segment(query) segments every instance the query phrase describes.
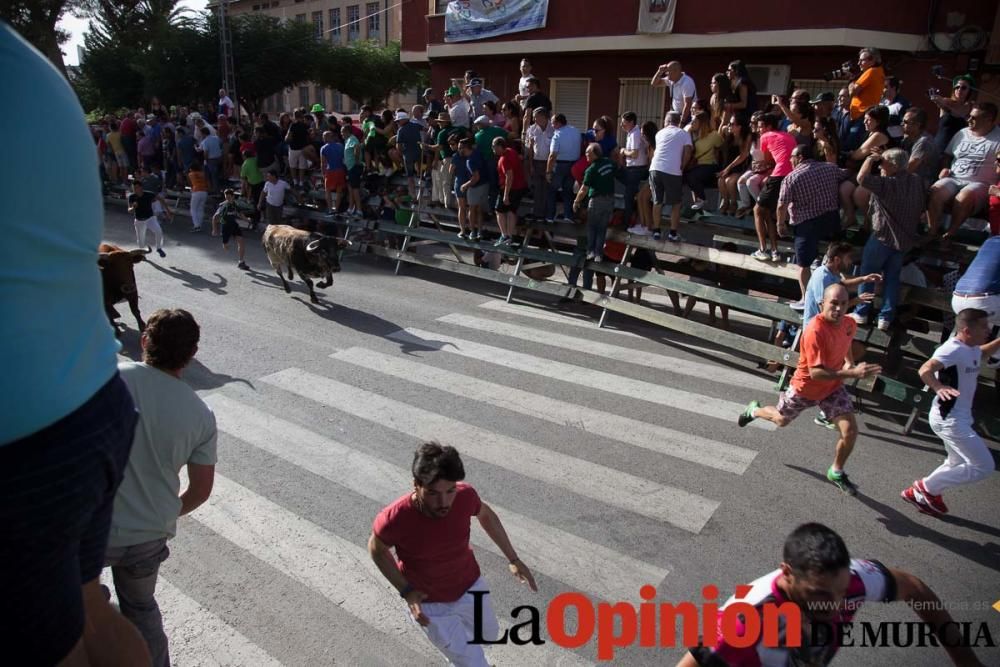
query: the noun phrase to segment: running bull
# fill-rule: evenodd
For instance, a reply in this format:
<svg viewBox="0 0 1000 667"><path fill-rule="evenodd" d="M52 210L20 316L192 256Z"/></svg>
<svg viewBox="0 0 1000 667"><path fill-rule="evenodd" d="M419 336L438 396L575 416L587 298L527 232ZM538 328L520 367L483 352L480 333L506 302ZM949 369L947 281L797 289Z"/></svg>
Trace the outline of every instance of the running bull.
<svg viewBox="0 0 1000 667"><path fill-rule="evenodd" d="M339 251L350 245L349 241L312 233L286 225L270 225L262 235L262 243L272 266L281 280L283 286L287 294L291 291L281 269L287 266L288 280L294 279L293 269L297 273L309 289L311 303L318 303L311 278L323 278L316 286L320 288L331 287L333 280L332 274L340 271Z"/></svg>
<svg viewBox="0 0 1000 667"><path fill-rule="evenodd" d="M126 300L141 332L146 328L138 307L139 298L134 271L134 265L144 260L146 255L151 252L151 248L128 251L114 245L103 243L99 247L98 265L101 271L105 309L112 327L116 330L116 335L120 333L119 325L116 321L120 316L113 305Z"/></svg>

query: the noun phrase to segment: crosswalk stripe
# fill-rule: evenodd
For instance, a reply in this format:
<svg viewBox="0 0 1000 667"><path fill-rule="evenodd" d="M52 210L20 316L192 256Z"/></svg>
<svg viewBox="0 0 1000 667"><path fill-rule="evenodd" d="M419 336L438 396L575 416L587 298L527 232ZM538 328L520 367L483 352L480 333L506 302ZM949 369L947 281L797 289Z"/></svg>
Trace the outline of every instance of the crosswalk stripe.
<svg viewBox="0 0 1000 667"><path fill-rule="evenodd" d="M412 486L412 475L404 469L287 421L271 416L222 394L216 394L206 398L215 412L219 429L243 441L381 504L389 504ZM645 582L656 586L668 573L667 569L654 566L507 509L489 500L489 504L499 514L513 543L531 568L575 588L609 600L630 599ZM471 537L475 545L497 554L503 553L482 530L472 530Z"/></svg>
<svg viewBox="0 0 1000 667"><path fill-rule="evenodd" d="M595 500L697 533L704 527L720 503L683 490L673 488L595 463L550 450L469 424L343 383L296 368L291 368L260 378L265 382L328 406L420 439L459 443L464 454L553 486L559 487Z"/></svg>
<svg viewBox="0 0 1000 667"><path fill-rule="evenodd" d="M720 442L614 414L487 381L420 363L361 348L355 347L330 355L334 359L436 389L561 425L568 425L621 442L724 471L743 474L757 454L753 450Z"/></svg>
<svg viewBox="0 0 1000 667"><path fill-rule="evenodd" d="M428 657L431 664L442 661L441 655L408 618L405 606L371 560L366 548L352 543L289 511L235 482L217 474L213 496L193 514L192 518L286 575L318 592L355 617L396 640L408 649ZM529 657L533 665L589 665L576 655L547 644L539 647L520 647L513 645L498 645L488 649L489 658L501 664L523 664ZM375 647L375 652L386 652L386 646ZM501 626L510 626L501 619Z"/></svg>
<svg viewBox="0 0 1000 667"><path fill-rule="evenodd" d="M281 667L281 663L244 635L169 582L161 573L158 577L156 585L156 600L162 614L164 630L168 639L171 663L181 665L198 665L204 667L226 667L234 665L252 665L256 667ZM101 580L111 591L113 603L118 603L109 568L102 573Z"/></svg>
<svg viewBox="0 0 1000 667"><path fill-rule="evenodd" d="M387 335L391 340L450 353L518 370L615 394L656 403L703 416L718 418L733 423L745 406L734 402L694 393L678 388L656 384L584 367L517 352L494 346L477 343L456 337L415 328L406 328ZM754 420L749 426L766 430L773 430L777 428L773 423L763 420Z"/></svg>
<svg viewBox="0 0 1000 667"><path fill-rule="evenodd" d="M506 322L454 313L437 318L438 322L491 333L549 346L666 371L672 373L704 379L759 391L771 391L774 382L741 371L714 364L697 362L657 353L609 344L587 338L581 338Z"/></svg>

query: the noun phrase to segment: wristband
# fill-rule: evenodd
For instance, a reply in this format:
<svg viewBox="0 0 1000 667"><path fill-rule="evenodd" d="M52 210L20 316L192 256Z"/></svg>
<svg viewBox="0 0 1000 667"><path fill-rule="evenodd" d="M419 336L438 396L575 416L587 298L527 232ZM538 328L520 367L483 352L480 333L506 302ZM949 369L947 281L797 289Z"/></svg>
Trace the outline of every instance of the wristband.
<svg viewBox="0 0 1000 667"><path fill-rule="evenodd" d="M400 589L400 597L405 599L406 596L416 588L411 584L407 583L401 591Z"/></svg>

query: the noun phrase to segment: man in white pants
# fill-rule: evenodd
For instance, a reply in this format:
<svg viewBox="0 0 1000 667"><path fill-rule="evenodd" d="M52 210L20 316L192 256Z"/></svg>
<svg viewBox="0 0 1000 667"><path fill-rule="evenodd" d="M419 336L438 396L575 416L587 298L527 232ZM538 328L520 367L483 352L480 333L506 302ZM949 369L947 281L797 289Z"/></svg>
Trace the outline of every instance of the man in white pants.
<svg viewBox="0 0 1000 667"><path fill-rule="evenodd" d="M510 572L533 591L537 589L532 573L518 557L498 517L470 485L459 482L465 477L462 461L454 448L428 441L417 448L412 466L414 489L383 509L376 517L368 546L370 555L382 573L406 601L412 618L452 664L461 667L484 667L488 664L481 645L469 643L475 637L495 641L499 635L499 627L488 594L473 596L472 592L489 591L469 544L471 518L475 515L484 530L508 559ZM474 611L477 603L482 610L481 628L474 628Z"/></svg>
<svg viewBox="0 0 1000 667"><path fill-rule="evenodd" d="M163 247L163 233L153 208L153 202L159 202L169 216L173 214L161 195L145 192L141 181L137 179L133 183L133 193L128 196L128 211L134 214L134 224L136 232L137 244L140 248L145 246L147 229L154 234L157 252L161 258L166 256Z"/></svg>
<svg viewBox="0 0 1000 667"><path fill-rule="evenodd" d="M982 360L1000 351L1000 338L984 345L990 332L988 313L982 310L967 308L956 315L955 335L936 350L931 358L920 367L920 378L935 394L929 417L930 428L943 440L947 454L946 460L928 476L916 481L901 493L903 500L912 504L923 513L935 516L944 515L949 511L941 496L946 489L984 479L994 470L993 457L982 439L973 429L972 407Z"/></svg>

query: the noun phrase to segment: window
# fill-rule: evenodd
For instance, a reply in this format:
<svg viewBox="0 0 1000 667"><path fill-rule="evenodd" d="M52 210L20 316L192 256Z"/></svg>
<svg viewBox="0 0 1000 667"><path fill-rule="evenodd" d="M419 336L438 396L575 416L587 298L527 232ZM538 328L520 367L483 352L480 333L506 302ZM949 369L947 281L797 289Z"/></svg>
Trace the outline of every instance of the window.
<svg viewBox="0 0 1000 667"><path fill-rule="evenodd" d="M323 11L316 11L312 13L312 22L314 26L315 33L315 37L318 41L323 39L324 28L323 25Z"/></svg>
<svg viewBox="0 0 1000 667"><path fill-rule="evenodd" d="M315 86L315 102L321 104L326 109L326 90L319 86Z"/></svg>
<svg viewBox="0 0 1000 667"><path fill-rule="evenodd" d="M619 116L627 111L634 111L637 116L637 125L641 127L646 121L653 121L659 128L663 123L666 87L650 87L648 77L635 78L620 78L619 108L618 112ZM619 123L618 132L618 143L624 145L626 137Z"/></svg>
<svg viewBox="0 0 1000 667"><path fill-rule="evenodd" d="M295 17L295 21L305 23L307 17L308 16L304 13L300 14L296 14Z"/></svg>
<svg viewBox="0 0 1000 667"><path fill-rule="evenodd" d="M367 22L367 38L371 40L380 40L380 32L381 16L378 2L370 2L366 4Z"/></svg>
<svg viewBox="0 0 1000 667"><path fill-rule="evenodd" d="M331 89L330 102L330 107L328 107L328 111L333 112L341 112L341 93L335 89Z"/></svg>
<svg viewBox="0 0 1000 667"><path fill-rule="evenodd" d="M341 40L341 13L340 8L329 9L330 41L335 44L339 44Z"/></svg>
<svg viewBox="0 0 1000 667"><path fill-rule="evenodd" d="M589 94L590 78L564 78L560 79L552 78L550 82L551 88L551 97L553 104L553 113L562 113L566 118L569 124L583 131L590 127L589 112Z"/></svg>
<svg viewBox="0 0 1000 667"><path fill-rule="evenodd" d="M433 6L432 4L434 14L445 14L446 10L450 0L433 0Z"/></svg>
<svg viewBox="0 0 1000 667"><path fill-rule="evenodd" d="M309 107L309 86L301 86L298 88L299 92L299 106L304 107Z"/></svg>
<svg viewBox="0 0 1000 667"><path fill-rule="evenodd" d="M358 40L360 37L360 5L352 5L347 7L347 41L352 42Z"/></svg>

